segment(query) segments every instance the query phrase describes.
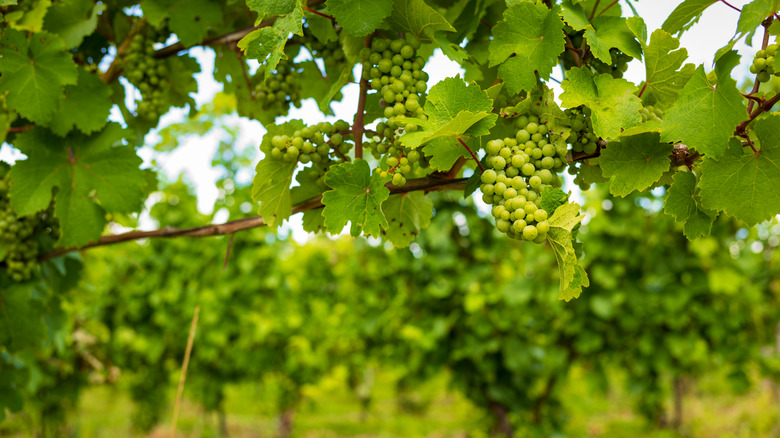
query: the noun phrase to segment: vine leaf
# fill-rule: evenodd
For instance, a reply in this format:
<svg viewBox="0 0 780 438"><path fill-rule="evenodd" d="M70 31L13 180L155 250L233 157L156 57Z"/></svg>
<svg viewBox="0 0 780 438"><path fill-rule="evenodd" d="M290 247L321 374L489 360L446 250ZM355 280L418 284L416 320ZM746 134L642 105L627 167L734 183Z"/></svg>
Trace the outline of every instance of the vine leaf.
<svg viewBox="0 0 780 438"><path fill-rule="evenodd" d="M14 210L20 215L29 215L47 208L52 197L52 190L57 187L55 214L60 220L62 235L59 242L60 246L80 246L98 239L106 222L105 212L129 213L139 210L142 206L147 179L139 167L142 162L131 146L118 146L128 134L118 124L112 123L99 133L88 136L73 131L64 139L40 127L18 136L15 145L29 158L15 164L9 174L13 183L10 190L10 197Z"/></svg>
<svg viewBox="0 0 780 438"><path fill-rule="evenodd" d="M498 76L505 81L510 94L515 94L523 90L533 89L537 82L536 74L543 79L549 79L553 69L558 63L558 57L564 50L563 23L559 17L556 9L549 9L542 3L521 2L513 5L504 12L503 19L493 27L493 39L489 46L489 67L499 65Z"/></svg>
<svg viewBox="0 0 780 438"><path fill-rule="evenodd" d="M89 35L96 29L97 25L98 14L102 12L106 9L106 5L102 3L96 3L90 0L68 0L63 2L59 2L52 5L45 17L45 28L49 31L60 36L63 40L67 48L74 48L79 46L85 37Z"/></svg>
<svg viewBox="0 0 780 438"><path fill-rule="evenodd" d="M421 192L412 192L390 196L382 205L382 209L388 221L388 225L382 233L383 237L392 242L395 247L402 248L409 246L419 234L421 230L429 226L433 213L433 203L430 198Z"/></svg>
<svg viewBox="0 0 780 438"><path fill-rule="evenodd" d="M455 30L445 18L437 11L429 6L422 0L393 0L393 5L392 12L387 21L395 30L402 32L410 32L419 38L425 36L432 40L435 33L439 32L453 32Z"/></svg>
<svg viewBox="0 0 780 438"><path fill-rule="evenodd" d="M4 285L0 291L0 343L12 352L40 345L46 338L45 325L41 317L44 312L44 307L41 300L32 298L29 286L17 285Z"/></svg>
<svg viewBox="0 0 780 438"><path fill-rule="evenodd" d="M78 76L76 66L70 54L65 51L65 44L59 36L46 33L34 33L29 41L23 33L12 29L7 29L0 43L2 58L0 65L0 94L8 93L6 97L8 105L24 117L35 123L44 124L49 122L59 106L59 102L63 95L63 86L76 84Z"/></svg>
<svg viewBox="0 0 780 438"><path fill-rule="evenodd" d="M644 46L645 60L646 80L642 87L644 88L643 101L649 105L654 105L662 108L667 108L675 102L684 86L690 79L694 72L695 66L689 63L682 66L688 56L686 48L678 49L680 41L662 29L658 29L651 34L649 45Z"/></svg>
<svg viewBox="0 0 780 438"><path fill-rule="evenodd" d="M636 190L643 191L659 180L669 168L670 160L668 156L671 151L671 146L667 143L660 143L658 132L649 132L622 138L618 141L610 142L607 148L602 151L600 161L603 174L606 178L613 177L609 192L614 195L624 197Z"/></svg>
<svg viewBox="0 0 780 438"><path fill-rule="evenodd" d="M683 233L689 240L709 236L712 224L717 216L717 212L703 207L701 203L700 190L697 186L697 177L691 172L676 172L673 177L673 183L669 189L664 204L664 213L673 216L678 223L683 223Z"/></svg>
<svg viewBox="0 0 780 438"><path fill-rule="evenodd" d="M562 18L575 30L585 30L584 36L594 56L603 62L611 64L612 60L610 49L615 48L637 59L642 59L642 48L632 32L627 25L625 18L604 16L589 20L581 4L573 6L565 3L561 13Z"/></svg>
<svg viewBox="0 0 780 438"><path fill-rule="evenodd" d="M735 128L745 116L746 110L738 89L733 80L720 80L717 85L710 82L702 66L700 66L685 86L676 103L666 112L662 125L662 140L666 142L682 142L702 153L717 159L724 153Z"/></svg>
<svg viewBox="0 0 780 438"><path fill-rule="evenodd" d="M617 138L621 134L621 130L640 124L641 118L639 111L642 107L641 100L633 94L636 90L635 85L626 80L613 78L610 74L593 75L589 69L584 68L574 68L568 71L567 78L561 85L565 92L560 97L564 107L573 107L584 105L591 109L592 113L593 130L596 135L605 139Z"/></svg>
<svg viewBox="0 0 780 438"><path fill-rule="evenodd" d="M550 186L546 186L541 193L540 207L548 212L555 212L558 207L567 203L569 198L569 195L559 188Z"/></svg>
<svg viewBox="0 0 780 438"><path fill-rule="evenodd" d="M587 274L582 266L578 264L574 243L573 229L584 219L584 215L579 215L580 207L577 203L568 203L558 207L548 221L550 227L547 239L555 253L558 264L560 278L559 299L567 301L580 296L583 287L589 286L589 280Z"/></svg>
<svg viewBox="0 0 780 438"><path fill-rule="evenodd" d="M211 0L157 0L142 2L143 16L155 27L161 27L164 21L168 19L168 24L172 32L176 34L183 45L190 46L200 43L208 34L208 30L218 25L223 21L222 8L219 3Z"/></svg>
<svg viewBox="0 0 780 438"><path fill-rule="evenodd" d="M742 7L737 26L738 39L747 34L746 41L750 46L757 29L768 16L778 12L780 5L776 0L759 0L750 2Z"/></svg>
<svg viewBox="0 0 780 438"><path fill-rule="evenodd" d="M780 115L774 114L756 121L753 128L757 142L758 152L754 153L752 149L742 146L739 139L733 137L725 154L718 159L709 158L704 160L700 184L703 207L724 211L728 215L744 221L751 226L769 219L780 213L780 131L776 130L780 123Z"/></svg>
<svg viewBox="0 0 780 438"><path fill-rule="evenodd" d="M66 135L74 126L82 132L89 134L98 130L106 125L112 104L110 99L112 92L111 88L100 80L97 76L80 69L78 79L78 84L65 87L65 97L61 100L59 110L54 115L50 123L50 129L55 133L61 136Z"/></svg>
<svg viewBox="0 0 780 438"><path fill-rule="evenodd" d="M323 194L322 202L325 206L322 213L326 227L331 234L339 234L349 220L351 222L350 235L357 236L362 232L375 237L379 237L382 228L387 229L389 225L381 204L389 198L389 190L384 186L389 178L382 178L377 172L372 175L368 163L361 159L357 159L352 162L344 163L331 167L326 176L326 184L332 189Z"/></svg>
<svg viewBox="0 0 780 438"><path fill-rule="evenodd" d="M286 15L292 13L296 7L300 2L297 0L246 0L246 4L249 9L258 14L258 20L262 20L271 16L278 15Z"/></svg>
<svg viewBox="0 0 780 438"><path fill-rule="evenodd" d="M292 33L303 37L303 30L302 26L304 14L302 6L299 2L295 2L293 9L289 14L280 17L274 21L273 25L254 30L241 39L237 45L244 53L247 58L256 59L265 66L264 79L267 80L275 69L282 58L287 59L284 50L288 37Z"/></svg>
<svg viewBox="0 0 780 438"><path fill-rule="evenodd" d="M393 9L393 2L384 0L328 0L326 4L329 12L345 30L349 34L360 37L367 35L377 29L382 23L391 13Z"/></svg>
<svg viewBox="0 0 780 438"><path fill-rule="evenodd" d="M677 6L662 25L662 29L671 34L675 34L686 30L696 23L705 9L719 0L686 0Z"/></svg>
<svg viewBox="0 0 780 438"><path fill-rule="evenodd" d="M431 166L438 170L449 170L454 162L460 157L470 157L469 153L456 139L462 135L471 136L466 141L469 147L479 146L479 141L474 138L478 136L487 135L496 122L498 115L492 113L492 100L477 84L467 85L460 77L446 78L431 88L424 107L429 120L420 122L424 130L406 134L400 138L406 147L416 147L428 143L423 149L424 154L431 157Z"/></svg>

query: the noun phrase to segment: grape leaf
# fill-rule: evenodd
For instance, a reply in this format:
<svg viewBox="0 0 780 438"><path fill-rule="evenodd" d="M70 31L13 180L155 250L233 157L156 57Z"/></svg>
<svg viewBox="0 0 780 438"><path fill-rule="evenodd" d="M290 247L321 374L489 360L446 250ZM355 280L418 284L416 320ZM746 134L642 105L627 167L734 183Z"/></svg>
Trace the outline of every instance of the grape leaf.
<svg viewBox="0 0 780 438"><path fill-rule="evenodd" d="M580 296L583 287L589 286L588 276L583 267L579 265L574 247L574 239L571 231L584 219L584 215L579 215L580 207L577 203L568 203L560 206L548 220L550 227L547 237L548 242L554 250L559 269L560 282L559 291L559 299L567 301Z"/></svg>
<svg viewBox="0 0 780 438"><path fill-rule="evenodd" d="M80 69L77 85L70 85L65 88L65 95L60 104L60 108L54 115L50 123L50 129L55 133L61 136L66 135L74 126L84 133L88 134L98 130L106 125L112 104L111 99L112 90L97 76Z"/></svg>
<svg viewBox="0 0 780 438"><path fill-rule="evenodd" d="M291 135L296 131L301 129L305 126L301 120L293 120L279 125L271 124L267 125L267 132L263 135L260 150L266 152L266 157L258 162L252 188L252 199L260 204L258 212L270 227L277 227L292 214L291 185L293 175L297 166L297 162L289 162L273 159L268 153L272 148L272 140L274 136L286 134Z"/></svg>
<svg viewBox="0 0 780 438"><path fill-rule="evenodd" d="M404 145L411 148L415 148L434 139L442 137L459 137L464 134L483 135L487 135L497 119L499 115L482 111L482 112L474 113L470 111L460 111L452 120L441 126L437 126L432 123L424 123L423 130L405 134L400 139Z"/></svg>
<svg viewBox="0 0 780 438"><path fill-rule="evenodd" d="M559 206L568 203L569 195L559 188L547 186L542 190L541 196L540 207L548 212L555 212Z"/></svg>
<svg viewBox="0 0 780 438"><path fill-rule="evenodd" d="M443 80L432 87L426 99L425 112L432 124L441 126L453 120L461 111L482 112L491 112L493 103L486 93L476 84L468 85L459 77L451 77Z"/></svg>
<svg viewBox="0 0 780 438"><path fill-rule="evenodd" d="M247 7L254 12L258 13L258 20L261 20L267 17L275 15L285 15L291 13L295 9L299 2L298 0L246 0Z"/></svg>
<svg viewBox="0 0 780 438"><path fill-rule="evenodd" d="M327 0L327 5L329 13L333 15L346 32L354 36L365 36L377 29L387 17L391 14L393 7L393 2L382 0Z"/></svg>
<svg viewBox="0 0 780 438"><path fill-rule="evenodd" d="M429 142L422 148L426 156L431 157L429 164L432 169L442 171L449 171L455 163L460 157L471 158L470 154L462 144L456 139L449 137L439 137ZM473 151L478 151L481 147L481 137L474 137L464 140Z"/></svg>
<svg viewBox="0 0 780 438"><path fill-rule="evenodd" d="M96 29L98 14L102 12L106 9L106 5L102 3L97 3L91 0L64 0L66 1L54 3L49 10L45 18L45 28L49 31L60 36L64 41L66 48L74 48L79 46L85 37L89 35Z"/></svg>
<svg viewBox="0 0 780 438"><path fill-rule="evenodd" d="M442 31L451 32L455 30L445 18L438 12L429 6L422 0L393 0L392 12L387 21L394 30L401 32L408 32L420 38L424 36L432 40L436 33Z"/></svg>
<svg viewBox="0 0 780 438"><path fill-rule="evenodd" d="M44 312L42 301L31 296L30 287L22 285L3 286L0 290L0 345L13 352L28 348L34 348L42 343L46 336L45 326L41 316Z"/></svg>
<svg viewBox="0 0 780 438"><path fill-rule="evenodd" d="M668 143L660 143L658 132L649 132L622 138L618 141L609 142L608 147L601 152L600 163L604 177L613 177L609 192L614 195L624 197L636 190L643 191L659 180L670 165L669 155L672 148Z"/></svg>
<svg viewBox="0 0 780 438"><path fill-rule="evenodd" d="M24 34L15 30L7 29L0 43L0 50L2 54L2 62L0 62L0 94L7 92L6 100L10 107L24 117L36 123L45 124L50 120L58 107L63 94L63 86L77 83L77 68L70 54L66 52L64 42L58 36L45 33L34 33L29 41Z"/></svg>
<svg viewBox="0 0 780 438"><path fill-rule="evenodd" d="M361 159L357 159L352 162L344 163L331 167L326 176L326 184L332 189L324 193L322 202L325 206L323 214L326 227L331 234L339 234L349 220L351 224L350 232L352 236L357 236L362 232L378 238L382 228L387 229L389 226L381 204L389 198L389 191L384 185L388 179L382 178L377 172L372 175L368 163Z"/></svg>
<svg viewBox="0 0 780 438"><path fill-rule="evenodd" d="M737 26L738 38L746 34L746 41L748 45L752 45L752 41L757 29L766 18L778 12L780 8L780 3L776 0L754 0L743 6L740 15Z"/></svg>
<svg viewBox="0 0 780 438"><path fill-rule="evenodd" d="M645 58L646 80L642 86L643 92L643 101L648 105L654 105L662 109L668 108L676 101L681 91L693 74L695 68L693 64L683 64L687 57L687 50L683 48L676 50L679 46L679 40L663 30L659 29L651 34L649 45L644 46Z"/></svg>
<svg viewBox="0 0 780 438"><path fill-rule="evenodd" d="M709 81L703 67L700 66L685 86L676 103L665 114L662 125L662 140L666 142L682 142L702 153L717 159L722 155L735 128L747 114L742 98L733 81L729 80L720 81L717 86Z"/></svg>
<svg viewBox="0 0 780 438"><path fill-rule="evenodd" d="M584 185L590 186L592 184L600 184L609 181L609 179L604 177L598 158L593 158L580 161L578 167L574 168L576 169L574 183L581 187Z"/></svg>
<svg viewBox="0 0 780 438"><path fill-rule="evenodd" d="M303 212L302 225L304 231L315 233L319 232L324 230L324 219L321 209L311 209Z"/></svg>
<svg viewBox="0 0 780 438"><path fill-rule="evenodd" d="M106 222L105 212L130 213L141 209L147 180L139 166L143 163L131 146L120 146L127 133L117 124L111 123L99 133L87 136L75 131L63 139L40 127L18 136L14 145L29 158L15 164L9 174L12 181L10 196L14 210L20 215L29 215L46 208L52 197L52 190L57 187L55 214L60 220L62 236L59 242L61 246L79 246L98 239Z"/></svg>
<svg viewBox="0 0 780 438"><path fill-rule="evenodd" d="M262 216L265 223L270 227L277 227L292 214L292 205L290 189L293 174L297 166L297 162L288 162L267 157L257 163L255 177L253 181L252 199L260 203L258 214Z"/></svg>
<svg viewBox="0 0 780 438"><path fill-rule="evenodd" d="M222 9L219 3L211 0L157 0L142 2L143 15L154 27L160 27L167 18L171 30L179 37L181 43L187 47L201 43L208 34L209 28L215 27L222 22Z"/></svg>
<svg viewBox="0 0 780 438"><path fill-rule="evenodd" d="M686 30L698 20L705 9L719 0L685 0L675 8L663 24L662 29L671 34L675 34Z"/></svg>
<svg viewBox="0 0 780 438"><path fill-rule="evenodd" d="M621 135L621 130L629 128L642 122L639 111L642 107L641 100L634 95L636 87L631 83L623 79L617 79L608 74L594 76L587 67L570 69L567 74L567 78L561 85L565 92L559 97L565 107L574 107L584 105L590 108L592 112L593 132L600 137L606 139L616 138Z"/></svg>
<svg viewBox="0 0 780 438"><path fill-rule="evenodd" d="M21 31L38 32L43 31L44 18L48 11L51 5L51 0L27 0L23 8L19 8L15 11L6 11L3 15L3 17L10 27Z"/></svg>
<svg viewBox="0 0 780 438"><path fill-rule="evenodd" d="M433 215L433 203L430 198L421 192L413 192L390 196L382 205L382 209L388 221L388 226L382 233L383 237L392 243L396 248L403 248L409 246L415 239L422 229L427 228Z"/></svg>
<svg viewBox="0 0 780 438"><path fill-rule="evenodd" d="M287 59L284 49L290 33L303 36L302 24L304 15L302 5L296 1L296 7L287 15L282 16L276 19L272 26L254 30L241 39L237 45L245 54L247 58L256 59L266 66L264 74L265 81L269 78L281 59Z"/></svg>
<svg viewBox="0 0 780 438"><path fill-rule="evenodd" d="M641 59L642 55L642 50L640 45L635 38L633 32L630 31L626 24L626 19L622 17L598 17L593 20L593 26L585 31L585 38L594 56L603 62L610 64L612 60L610 52L610 48L616 48L623 52L637 59Z"/></svg>
<svg viewBox="0 0 780 438"><path fill-rule="evenodd" d="M676 172L673 177L673 183L669 189L664 204L664 213L673 216L678 223L683 223L683 233L689 240L709 236L712 224L717 216L717 212L701 207L700 190L697 186L697 177L691 172Z"/></svg>
<svg viewBox="0 0 780 438"><path fill-rule="evenodd" d="M564 50L563 24L555 9L549 9L542 3L521 2L510 7L504 12L503 20L493 27L493 38L489 47L489 67L499 65L498 75L505 81L510 94L534 88L537 82L536 75L545 80L549 79L553 69L558 63L558 57Z"/></svg>
<svg viewBox="0 0 780 438"><path fill-rule="evenodd" d="M304 10L304 15L306 19L307 25L313 36L318 40L324 44L329 42L338 40L338 35L335 30L333 22L327 18L321 16Z"/></svg>
<svg viewBox="0 0 780 438"><path fill-rule="evenodd" d="M780 131L776 130L780 123L780 115L773 114L769 116L755 121L753 127L759 150L755 153L748 147L743 148L739 139L733 137L725 154L717 159L709 158L704 160L700 185L702 202L704 207L717 210L723 210L728 215L744 221L752 226L780 213L780 147Z"/></svg>

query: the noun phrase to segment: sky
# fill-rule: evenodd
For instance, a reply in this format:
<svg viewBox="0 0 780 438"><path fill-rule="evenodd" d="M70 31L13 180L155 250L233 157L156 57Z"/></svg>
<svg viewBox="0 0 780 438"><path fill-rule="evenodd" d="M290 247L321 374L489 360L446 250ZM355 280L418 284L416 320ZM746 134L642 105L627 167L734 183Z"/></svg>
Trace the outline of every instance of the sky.
<svg viewBox="0 0 780 438"><path fill-rule="evenodd" d="M170 180L175 180L182 172L195 185L199 202L199 211L210 213L218 193L215 182L219 176L219 171L211 167L211 159L221 137L220 132L212 132L203 137L192 136L183 138L181 146L171 153L158 153L147 147L140 148L139 154L149 166L153 158ZM731 39L735 33L739 13L722 2L718 2L707 9L697 24L683 34L680 45L688 50L689 62L703 65L710 71L714 53ZM357 106L358 85L350 84L344 88L342 101L331 104L336 116L324 117L311 99L304 101L301 109L292 108L288 116L279 120L302 119L310 123L337 119L352 120ZM202 71L197 75L198 93L193 96L199 106L209 102L223 87L213 79L214 52L210 49L197 47L188 52L200 62ZM622 0L624 16L632 13L625 3L630 1L647 24L648 34L659 27L680 2L671 0ZM241 127L236 148L252 147L257 148L266 129L258 122L234 116L226 120L229 125ZM458 64L448 59L437 50L424 69L430 75L429 88L444 78L455 76L462 73ZM742 77L748 74L748 68L756 49L747 45L742 41L734 47L742 56L742 63L733 72L736 77ZM309 236L302 229L300 215L295 215L280 229L280 233L290 232L295 240L304 242ZM644 80L644 67L639 61L630 62L624 77L637 85ZM174 109L162 118L159 128L183 120L187 112L183 109ZM0 149L0 160L11 162L24 157L5 143ZM155 225L142 214L141 228L152 229ZM728 2L739 9L750 0L733 0ZM215 217L215 223L223 222L227 217L226 212L218 212ZM146 137L147 144L153 144L158 137L154 131ZM551 81L550 85L557 97L562 91L556 83ZM115 106L110 119L122 121ZM561 71L553 72L553 78L561 80ZM254 176L249 172L240 176L247 180ZM576 191L576 185L568 188ZM755 43L759 44L760 34Z"/></svg>

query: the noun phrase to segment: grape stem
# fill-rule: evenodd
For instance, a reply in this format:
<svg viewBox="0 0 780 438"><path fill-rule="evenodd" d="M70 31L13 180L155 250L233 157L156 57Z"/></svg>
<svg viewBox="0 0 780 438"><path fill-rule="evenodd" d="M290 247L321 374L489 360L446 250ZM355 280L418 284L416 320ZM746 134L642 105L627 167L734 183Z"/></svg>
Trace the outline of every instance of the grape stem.
<svg viewBox="0 0 780 438"><path fill-rule="evenodd" d="M248 91L251 99L255 101L255 94L254 87L252 86L250 78L246 66L246 64L242 58L241 50L238 50L237 46L234 46L236 57L241 67L242 73L247 86Z"/></svg>
<svg viewBox="0 0 780 438"><path fill-rule="evenodd" d="M488 29L492 30L492 26L485 21L484 19L480 18L479 22L488 28Z"/></svg>
<svg viewBox="0 0 780 438"><path fill-rule="evenodd" d="M640 98L641 98L643 94L646 89L647 85L647 81L646 80L642 87L637 97Z"/></svg>
<svg viewBox="0 0 780 438"><path fill-rule="evenodd" d="M337 20L334 17L329 15L313 9L308 5L306 5L305 8L308 11L320 16L328 19L334 22Z"/></svg>
<svg viewBox="0 0 780 438"><path fill-rule="evenodd" d="M146 23L146 18L142 17L127 34L122 42L118 47L114 58L106 71L100 75L100 78L104 83L109 84L118 78L122 70L122 66L124 63L123 56L128 49L134 36L144 28Z"/></svg>
<svg viewBox="0 0 780 438"><path fill-rule="evenodd" d="M569 36L565 34L565 39L566 43L565 47L571 54L577 67L582 67L582 62L579 50L575 48Z"/></svg>
<svg viewBox="0 0 780 438"><path fill-rule="evenodd" d="M355 158L363 159L363 144L362 146L364 128L363 123L367 94L369 86L368 80L364 77L366 72L361 72L358 107L356 112L352 129L354 133L355 151ZM368 48L371 44L371 35L367 35L364 40L364 47Z"/></svg>
<svg viewBox="0 0 780 438"><path fill-rule="evenodd" d="M599 17L602 15L613 6L617 3L618 3L618 0L615 0L611 3L598 14L597 17ZM594 9L595 11L595 8Z"/></svg>
<svg viewBox="0 0 780 438"><path fill-rule="evenodd" d="M98 241L79 247L58 248L40 255L39 261L43 262L70 252L142 239L155 238L198 237L225 235L231 235L240 231L266 226L262 216L256 216L239 219L221 224L213 224L192 228L183 229L170 227L166 227L151 231L135 231L119 234L102 236ZM403 186L394 186L390 181L386 185L392 195L417 191L427 192L449 190L464 190L468 178L460 178L450 179L438 174L433 174L423 178L411 179ZM323 207L321 195L297 204L292 207L292 214L298 213Z"/></svg>
<svg viewBox="0 0 780 438"><path fill-rule="evenodd" d="M30 130L35 128L35 126L33 125L24 125L26 126L15 127L11 127L6 131L9 132L20 132Z"/></svg>
<svg viewBox="0 0 780 438"><path fill-rule="evenodd" d="M719 0L723 3L729 7L737 11L737 12L741 12L741 9L738 8L732 5L725 0Z"/></svg>
<svg viewBox="0 0 780 438"><path fill-rule="evenodd" d="M764 28L764 33L761 50L765 50L768 45L770 36L769 27L772 21L772 17L771 16L761 24ZM754 81L754 85L749 95L753 95L759 90L761 82L758 79L758 72ZM748 103L747 110L748 114L751 114L755 102L751 99Z"/></svg>
<svg viewBox="0 0 780 438"><path fill-rule="evenodd" d="M589 21L593 19L595 15L597 9L600 2L600 0L596 0L592 11L588 18Z"/></svg>
<svg viewBox="0 0 780 438"><path fill-rule="evenodd" d="M485 171L481 163L476 155L471 149L464 141L461 137L457 137L458 140L461 144L471 155L477 164L481 172Z"/></svg>

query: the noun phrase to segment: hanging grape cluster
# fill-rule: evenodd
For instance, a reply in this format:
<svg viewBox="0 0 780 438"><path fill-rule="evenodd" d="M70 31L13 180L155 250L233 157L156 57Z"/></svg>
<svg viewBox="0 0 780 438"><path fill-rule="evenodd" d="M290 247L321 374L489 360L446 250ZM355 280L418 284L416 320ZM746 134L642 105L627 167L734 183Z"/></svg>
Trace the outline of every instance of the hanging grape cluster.
<svg viewBox="0 0 780 438"><path fill-rule="evenodd" d="M304 28L304 35L301 39L301 44L305 46L310 52L313 58L318 58L322 59L325 69L329 71L340 71L348 63L343 49L338 38L335 40L324 43L317 39L308 28Z"/></svg>
<svg viewBox="0 0 780 438"><path fill-rule="evenodd" d="M298 107L301 105L301 90L299 78L300 71L293 62L282 60L278 64L267 81L263 81L266 65L261 66L256 73L255 77L260 79L254 90L254 99L258 101L265 110L273 110L279 115L287 114L291 105Z"/></svg>
<svg viewBox="0 0 780 438"><path fill-rule="evenodd" d="M622 78L624 73L628 70L628 64L633 58L626 54L615 48L611 48L610 51L611 63L606 63L594 58L591 60L590 64L597 73L604 74L610 74L615 78Z"/></svg>
<svg viewBox="0 0 780 438"><path fill-rule="evenodd" d="M649 120L658 122L662 121L663 115L663 111L651 105L648 105L639 110L640 115L643 123Z"/></svg>
<svg viewBox="0 0 780 438"><path fill-rule="evenodd" d="M306 127L293 133L292 135L276 135L271 138L270 146L261 150L274 159L289 162L299 162L303 164L314 163L317 170L316 174L319 178L317 182L324 189L324 173L332 163L333 159L347 154L354 147L352 141L353 136L349 130L349 124L341 119L334 123L323 122L311 127Z"/></svg>
<svg viewBox="0 0 780 438"><path fill-rule="evenodd" d="M569 117L569 124L571 128L571 133L567 141L571 148L572 152L576 153L580 152L588 154L594 154L598 148L598 138L593 132L590 114L590 109L586 107L578 107L565 110L565 114Z"/></svg>
<svg viewBox="0 0 780 438"><path fill-rule="evenodd" d="M400 186L404 185L413 165L418 162L424 166L426 162L418 151L404 147L398 139L402 134L418 130L420 126L406 120L407 116L426 120L421 101L427 89L428 75L422 69L426 61L415 53L421 44L418 39L411 35L404 39L388 40L374 37L370 49L366 48L362 53L365 60L363 64L363 78L369 81L370 86L379 93L380 103L384 108L384 115L388 120L377 125L377 133L380 141L366 144L377 158L386 155L385 166L380 172L383 177L391 175L393 184Z"/></svg>
<svg viewBox="0 0 780 438"><path fill-rule="evenodd" d="M4 269L12 280L16 282L21 282L30 278L37 261L41 249L37 237L42 233L49 234L55 241L59 238L59 225L53 216L53 203L45 210L29 216L19 217L14 213L8 197L8 182L6 178L0 177L0 268Z"/></svg>
<svg viewBox="0 0 780 438"><path fill-rule="evenodd" d="M750 69L750 73L757 74L757 80L760 82L768 82L773 74L780 77L780 72L774 69L775 56L776 56L778 48L778 44L771 44L766 47L766 49L757 51Z"/></svg>
<svg viewBox="0 0 780 438"><path fill-rule="evenodd" d="M136 100L136 115L146 120L155 120L166 111L165 99L168 85L166 78L168 74L168 69L164 60L155 59L155 52L154 43L156 39L155 31L147 28L145 33L137 33L132 39L125 56L124 75L141 93L141 99Z"/></svg>
<svg viewBox="0 0 780 438"><path fill-rule="evenodd" d="M561 181L557 174L567 166L565 147L557 147L550 142L547 124L541 123L537 115L519 116L514 126L518 129L514 138L495 139L488 142L485 147L487 156L485 162L490 167L481 174L481 189L484 201L493 206L492 213L496 220L496 228L512 238L542 243L545 239L550 226L547 222L548 212L541 208L541 193L547 186L560 187Z"/></svg>

